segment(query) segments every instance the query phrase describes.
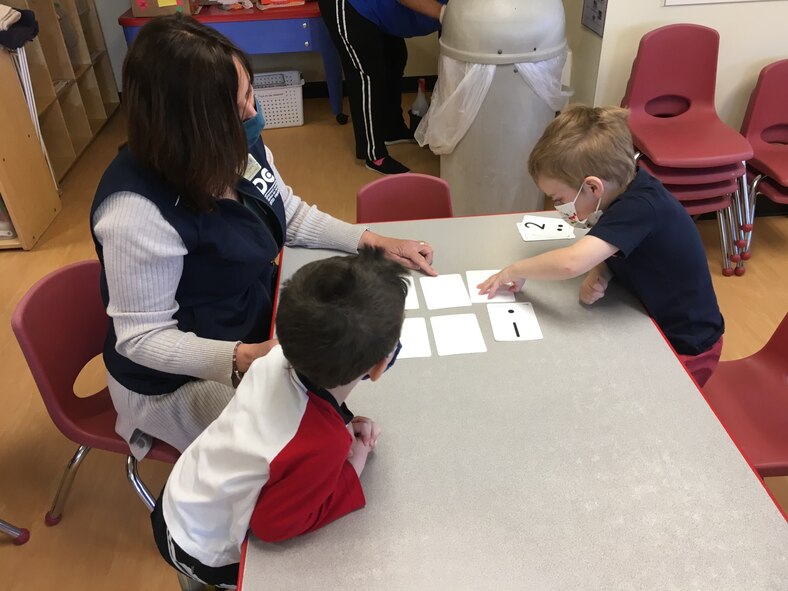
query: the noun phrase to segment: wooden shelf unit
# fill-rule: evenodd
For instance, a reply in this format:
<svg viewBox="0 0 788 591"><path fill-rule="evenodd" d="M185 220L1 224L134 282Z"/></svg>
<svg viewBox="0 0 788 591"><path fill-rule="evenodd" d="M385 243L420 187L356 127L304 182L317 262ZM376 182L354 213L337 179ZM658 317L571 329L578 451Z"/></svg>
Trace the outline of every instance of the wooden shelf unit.
<svg viewBox="0 0 788 591"><path fill-rule="evenodd" d="M4 0L13 8L33 10L39 23L39 35L25 46L41 134L56 178L59 182L119 106L119 98L116 84L94 0ZM19 238L0 240L0 248L32 248L61 206L56 188L46 167L44 152L38 141L10 55L0 48L0 99L10 108L9 117L23 120L7 131L4 127L0 144L0 192ZM27 159L43 162L44 170L25 164L12 166L8 156L15 146L24 151ZM39 153L35 157L27 151Z"/></svg>

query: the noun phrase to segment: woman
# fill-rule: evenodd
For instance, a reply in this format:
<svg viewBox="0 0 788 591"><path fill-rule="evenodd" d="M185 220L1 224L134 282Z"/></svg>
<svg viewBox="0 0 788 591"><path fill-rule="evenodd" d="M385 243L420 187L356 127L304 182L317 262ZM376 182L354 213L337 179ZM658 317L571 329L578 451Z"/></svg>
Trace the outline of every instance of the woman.
<svg viewBox="0 0 788 591"><path fill-rule="evenodd" d="M382 246L391 258L432 275L432 249L425 243L387 238L332 218L303 202L282 180L260 136L264 123L251 86L251 69L247 58L221 34L177 13L153 20L142 28L126 56L123 74L123 96L128 122L128 144L110 164L98 187L91 212L91 227L97 254L102 265L101 290L111 320L104 350L110 393L118 413L116 428L138 458L147 454L153 436L183 450L223 409L233 396L235 385L254 359L265 355L275 343L269 340L276 275L275 259L283 245L329 248L350 252L367 245Z"/></svg>

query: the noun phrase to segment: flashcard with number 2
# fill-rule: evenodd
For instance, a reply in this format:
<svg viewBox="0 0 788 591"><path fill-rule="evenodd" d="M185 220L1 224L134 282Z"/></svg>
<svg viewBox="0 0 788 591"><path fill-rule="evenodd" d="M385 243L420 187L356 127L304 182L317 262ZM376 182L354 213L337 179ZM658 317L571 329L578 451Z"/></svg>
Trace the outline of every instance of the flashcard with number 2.
<svg viewBox="0 0 788 591"><path fill-rule="evenodd" d="M574 230L572 226L559 218L555 218L525 215L522 221L516 224L518 229L524 241L558 240L575 238Z"/></svg>

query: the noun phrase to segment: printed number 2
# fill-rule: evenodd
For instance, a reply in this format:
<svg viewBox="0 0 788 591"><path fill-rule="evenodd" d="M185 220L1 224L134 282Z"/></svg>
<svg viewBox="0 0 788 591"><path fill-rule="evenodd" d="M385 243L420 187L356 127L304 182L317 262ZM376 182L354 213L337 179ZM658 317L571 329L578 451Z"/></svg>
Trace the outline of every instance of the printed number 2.
<svg viewBox="0 0 788 591"><path fill-rule="evenodd" d="M523 227L527 228L531 226L534 226L542 230L545 230L546 225L545 223L541 224L536 223L532 222L527 222L523 224Z"/></svg>

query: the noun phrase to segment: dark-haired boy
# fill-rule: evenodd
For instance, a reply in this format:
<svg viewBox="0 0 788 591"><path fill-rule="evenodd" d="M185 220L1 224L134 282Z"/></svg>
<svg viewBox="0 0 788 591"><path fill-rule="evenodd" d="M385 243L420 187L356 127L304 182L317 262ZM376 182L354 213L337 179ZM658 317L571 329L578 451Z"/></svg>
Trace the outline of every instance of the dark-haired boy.
<svg viewBox="0 0 788 591"><path fill-rule="evenodd" d="M364 417L354 417L343 402L362 378L378 379L393 362L404 317L404 304L407 291L403 267L385 258L381 249L363 249L357 256L335 257L311 263L298 270L282 289L276 322L280 345L253 363L227 408L185 451L174 468L152 514L154 537L164 559L184 574L208 584L231 587L237 583L241 546L248 530L264 541L276 542L310 532L364 505L365 501L359 477L380 433L376 423Z"/></svg>

